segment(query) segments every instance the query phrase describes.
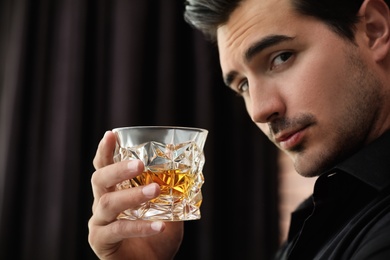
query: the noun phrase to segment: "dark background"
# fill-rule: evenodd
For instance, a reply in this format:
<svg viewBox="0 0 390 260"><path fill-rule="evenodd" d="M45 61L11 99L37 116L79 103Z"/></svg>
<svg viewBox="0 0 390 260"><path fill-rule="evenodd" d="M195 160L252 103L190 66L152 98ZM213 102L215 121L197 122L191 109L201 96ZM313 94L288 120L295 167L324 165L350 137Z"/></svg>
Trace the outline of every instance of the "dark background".
<svg viewBox="0 0 390 260"><path fill-rule="evenodd" d="M278 224L277 151L251 121L245 110L243 101L223 85L216 46L206 41L200 33L189 27L183 20L184 1L176 0L2 0L0 4L0 80L1 84L0 137L0 259L97 259L88 245L88 220L91 215L92 195L90 180L93 170L92 162L98 143L106 130L121 126L142 125L175 125L201 127L210 130L205 147L206 162L204 168L205 182L203 189L202 220L186 222L185 237L180 251L175 259L213 259L226 256L230 259L270 259L278 244L279 232Z"/></svg>

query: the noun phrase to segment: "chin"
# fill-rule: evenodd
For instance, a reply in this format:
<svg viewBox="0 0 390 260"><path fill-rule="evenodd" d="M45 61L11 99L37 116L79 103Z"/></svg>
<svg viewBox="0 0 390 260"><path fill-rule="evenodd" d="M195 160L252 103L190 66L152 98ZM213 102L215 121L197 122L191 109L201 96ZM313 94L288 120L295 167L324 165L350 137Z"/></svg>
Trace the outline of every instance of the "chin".
<svg viewBox="0 0 390 260"><path fill-rule="evenodd" d="M295 171L299 174L304 177L316 177L322 174L322 173L328 168L324 166L329 164L325 164L326 160L323 160L324 157L320 155L320 156L308 156L296 156L295 160L293 160L294 164Z"/></svg>

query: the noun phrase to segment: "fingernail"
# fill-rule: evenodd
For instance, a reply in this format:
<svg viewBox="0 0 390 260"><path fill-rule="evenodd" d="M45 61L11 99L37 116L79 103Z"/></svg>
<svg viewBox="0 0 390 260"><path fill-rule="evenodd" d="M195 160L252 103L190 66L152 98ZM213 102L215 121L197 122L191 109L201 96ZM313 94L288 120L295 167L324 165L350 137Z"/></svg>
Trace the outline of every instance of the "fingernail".
<svg viewBox="0 0 390 260"><path fill-rule="evenodd" d="M137 172L141 170L139 167L140 167L138 160L130 160L127 165L128 169L132 170L133 171L137 171ZM142 169L144 169L143 167Z"/></svg>
<svg viewBox="0 0 390 260"><path fill-rule="evenodd" d="M135 164L135 161L130 160L128 164L127 163L127 167L129 170L133 170L133 171L137 170L138 166L136 162Z"/></svg>
<svg viewBox="0 0 390 260"><path fill-rule="evenodd" d="M163 223L160 221L155 221L157 222L152 222L151 224L151 228L155 231L161 231L162 229Z"/></svg>
<svg viewBox="0 0 390 260"><path fill-rule="evenodd" d="M153 198L155 196L156 190L156 185L154 184L150 184L148 185L143 187L142 190L143 194L147 197L149 198Z"/></svg>

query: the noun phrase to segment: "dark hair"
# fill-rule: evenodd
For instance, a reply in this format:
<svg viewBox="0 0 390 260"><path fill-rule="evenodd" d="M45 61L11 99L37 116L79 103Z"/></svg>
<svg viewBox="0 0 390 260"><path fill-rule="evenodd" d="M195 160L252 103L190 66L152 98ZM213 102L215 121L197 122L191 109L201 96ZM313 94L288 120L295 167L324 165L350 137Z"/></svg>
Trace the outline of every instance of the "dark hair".
<svg viewBox="0 0 390 260"><path fill-rule="evenodd" d="M354 42L355 25L359 20L357 13L364 0L290 0L293 8L300 14L314 17L325 23L332 30L342 37ZM210 41L216 41L216 30L227 22L231 14L244 0L186 0L185 5L184 20L192 26L201 31ZM390 0L384 0L389 7Z"/></svg>

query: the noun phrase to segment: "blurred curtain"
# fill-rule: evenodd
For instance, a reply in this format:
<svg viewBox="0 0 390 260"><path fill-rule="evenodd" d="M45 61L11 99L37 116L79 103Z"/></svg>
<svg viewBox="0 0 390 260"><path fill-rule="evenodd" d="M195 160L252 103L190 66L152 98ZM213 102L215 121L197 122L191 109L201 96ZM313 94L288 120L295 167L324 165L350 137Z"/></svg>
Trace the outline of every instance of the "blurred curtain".
<svg viewBox="0 0 390 260"><path fill-rule="evenodd" d="M188 26L183 20L184 0L109 0L3 0L0 4L0 78L1 82L0 143L0 259L96 259L87 242L87 223L91 214L92 196L90 178L93 171L92 161L98 143L106 130L121 126L140 125L176 125L202 127L210 131L205 147L206 163L204 168L205 182L203 189L202 220L186 222L185 237L180 251L175 259L214 259L228 255L230 259L269 259L278 245L277 151L249 119L242 101L223 85L216 47L205 40L201 34Z"/></svg>

